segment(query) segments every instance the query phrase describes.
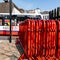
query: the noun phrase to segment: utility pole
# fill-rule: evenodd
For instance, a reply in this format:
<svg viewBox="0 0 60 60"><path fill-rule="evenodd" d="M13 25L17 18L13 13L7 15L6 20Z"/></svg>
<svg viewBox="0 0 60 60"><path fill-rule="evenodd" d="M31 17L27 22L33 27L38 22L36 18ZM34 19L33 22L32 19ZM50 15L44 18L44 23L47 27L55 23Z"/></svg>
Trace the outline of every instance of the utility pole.
<svg viewBox="0 0 60 60"><path fill-rule="evenodd" d="M11 26L12 14L12 0L9 0L9 5L10 9L9 7L10 15L10 36L9 41L11 44L12 40L12 36L11 38L12 34L11 30L12 32L11 27Z"/></svg>

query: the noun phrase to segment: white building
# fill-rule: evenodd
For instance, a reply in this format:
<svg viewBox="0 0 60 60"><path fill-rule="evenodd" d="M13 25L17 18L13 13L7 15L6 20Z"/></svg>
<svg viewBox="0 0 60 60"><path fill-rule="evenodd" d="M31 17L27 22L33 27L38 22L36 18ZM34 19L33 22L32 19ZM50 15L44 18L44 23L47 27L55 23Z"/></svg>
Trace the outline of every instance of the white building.
<svg viewBox="0 0 60 60"><path fill-rule="evenodd" d="M27 10L26 13L38 14L40 14L40 10L41 9L37 8L33 10Z"/></svg>
<svg viewBox="0 0 60 60"><path fill-rule="evenodd" d="M33 10L27 10L26 13L36 14L37 15L41 15L41 16L43 20L48 20L49 18L49 12L48 11L40 12L42 11L38 8L37 8Z"/></svg>
<svg viewBox="0 0 60 60"><path fill-rule="evenodd" d="M41 9L38 8L34 9L34 10L36 14L40 14L40 10Z"/></svg>
<svg viewBox="0 0 60 60"><path fill-rule="evenodd" d="M42 13L41 15L40 10L41 9L37 8L33 10L27 10L26 13L32 15L40 15L42 19Z"/></svg>
<svg viewBox="0 0 60 60"><path fill-rule="evenodd" d="M13 2L12 5L12 15L21 15L26 14L24 15L29 14L41 15L42 19L45 19L43 20L48 19L49 19L49 13L47 11L41 12L42 11L38 8L37 8L33 10L29 10L25 11L24 9L18 8ZM0 16L3 15L9 15L9 2L7 1L3 2L1 2L0 5Z"/></svg>
<svg viewBox="0 0 60 60"><path fill-rule="evenodd" d="M2 25L6 24L7 22L6 21L8 21L9 22L10 16L9 16L10 15L10 6L9 6L9 1L6 0L6 1L3 2L0 2L0 23ZM18 16L26 11L24 9L19 8L12 2L12 23L13 25L15 24L17 24L18 21L20 21L20 17L19 20L18 19L17 16ZM13 23L15 23L13 24Z"/></svg>
<svg viewBox="0 0 60 60"><path fill-rule="evenodd" d="M47 11L41 12L42 15L44 20L48 20L49 18L49 12Z"/></svg>
<svg viewBox="0 0 60 60"><path fill-rule="evenodd" d="M3 2L1 2L0 5L0 15L9 15L9 8L10 10L9 6L9 2L7 1ZM12 15L18 15L25 12L24 9L21 9L17 7L13 2L12 4Z"/></svg>

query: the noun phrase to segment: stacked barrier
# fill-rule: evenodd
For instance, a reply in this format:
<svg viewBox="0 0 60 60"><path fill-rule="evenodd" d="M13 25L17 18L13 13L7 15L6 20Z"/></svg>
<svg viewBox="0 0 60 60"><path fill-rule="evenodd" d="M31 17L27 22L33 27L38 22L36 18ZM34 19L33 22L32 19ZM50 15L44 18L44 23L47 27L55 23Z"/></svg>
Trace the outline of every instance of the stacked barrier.
<svg viewBox="0 0 60 60"><path fill-rule="evenodd" d="M60 26L59 28L60 24L60 20L36 20L30 19L32 20L28 19L30 20L26 20L22 22L21 21L19 28L20 28L19 31L19 36L18 40L19 40L17 44L21 44L21 46L22 46L24 51L19 59L20 60L26 59L29 60L55 60L53 59L58 60L60 59Z"/></svg>

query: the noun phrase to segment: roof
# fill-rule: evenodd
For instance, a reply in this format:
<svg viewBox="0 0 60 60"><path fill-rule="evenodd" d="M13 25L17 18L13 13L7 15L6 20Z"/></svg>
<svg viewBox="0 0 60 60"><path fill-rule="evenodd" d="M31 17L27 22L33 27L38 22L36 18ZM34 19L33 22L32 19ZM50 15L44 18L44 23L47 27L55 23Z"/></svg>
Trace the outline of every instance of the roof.
<svg viewBox="0 0 60 60"><path fill-rule="evenodd" d="M48 11L45 11L41 12L41 14L49 14L49 12Z"/></svg>
<svg viewBox="0 0 60 60"><path fill-rule="evenodd" d="M1 3L0 4L0 13L9 13L9 2L3 2ZM19 11L22 13L24 13L24 9L19 9L13 2L12 5L12 11L14 7Z"/></svg>
<svg viewBox="0 0 60 60"><path fill-rule="evenodd" d="M22 14L23 12L24 14L25 10L20 8L19 10Z"/></svg>
<svg viewBox="0 0 60 60"><path fill-rule="evenodd" d="M1 3L0 4L0 13L8 13L9 11L9 3L5 3L3 2Z"/></svg>
<svg viewBox="0 0 60 60"><path fill-rule="evenodd" d="M19 11L22 13L26 12L25 11L24 9L20 8L19 8L13 3L12 2L13 6L14 7Z"/></svg>

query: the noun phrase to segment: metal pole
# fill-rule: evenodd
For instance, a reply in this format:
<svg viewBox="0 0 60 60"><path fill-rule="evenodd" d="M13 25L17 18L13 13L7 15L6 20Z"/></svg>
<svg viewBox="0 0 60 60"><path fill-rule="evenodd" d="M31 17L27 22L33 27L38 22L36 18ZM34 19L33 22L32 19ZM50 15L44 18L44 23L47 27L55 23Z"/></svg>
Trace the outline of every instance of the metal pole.
<svg viewBox="0 0 60 60"><path fill-rule="evenodd" d="M10 37L9 41L11 44L12 40L11 42L12 39L11 34L12 36L11 30L11 26L12 14L12 0L9 0L9 4L10 10L9 8L10 14Z"/></svg>

